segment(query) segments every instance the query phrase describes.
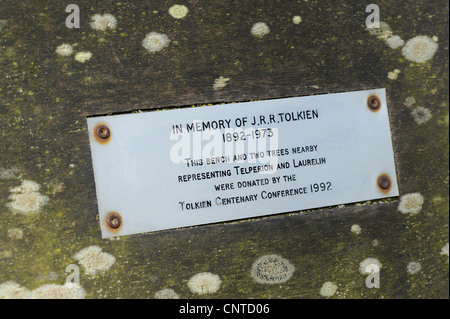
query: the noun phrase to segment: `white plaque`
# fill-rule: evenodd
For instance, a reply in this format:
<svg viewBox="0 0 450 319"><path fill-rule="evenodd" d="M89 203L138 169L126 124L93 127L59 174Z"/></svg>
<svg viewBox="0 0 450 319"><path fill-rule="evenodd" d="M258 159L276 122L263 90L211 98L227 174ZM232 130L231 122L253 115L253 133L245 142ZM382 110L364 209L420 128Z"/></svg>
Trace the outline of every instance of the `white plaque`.
<svg viewBox="0 0 450 319"><path fill-rule="evenodd" d="M386 99L384 89L362 91L177 109L88 118L88 124L101 228L103 238L267 215L397 196L398 190Z"/></svg>

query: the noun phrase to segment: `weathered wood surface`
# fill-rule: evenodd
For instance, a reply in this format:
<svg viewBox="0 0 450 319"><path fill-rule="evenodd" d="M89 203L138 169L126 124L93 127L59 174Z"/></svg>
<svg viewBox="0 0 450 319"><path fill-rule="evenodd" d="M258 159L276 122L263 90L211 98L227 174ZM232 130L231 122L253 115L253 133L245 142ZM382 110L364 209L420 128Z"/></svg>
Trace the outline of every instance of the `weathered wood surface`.
<svg viewBox="0 0 450 319"><path fill-rule="evenodd" d="M334 282L339 289L331 298L449 298L448 232L449 213L448 68L448 1L378 1L382 20L388 23L393 32L406 41L418 35L426 35L438 42L438 50L430 60L420 63L409 61L402 53L402 48L392 49L385 40L369 33L365 25L365 4L358 1L155 1L76 1L81 11L81 29L66 29L65 3L58 1L0 1L0 232L0 283L13 282L31 291L45 284L65 284L67 264L78 264L73 255L85 247L97 245L117 259L108 271L90 277L81 269L80 280L88 298L154 298L156 291L170 287L182 298L321 298L320 289L325 282ZM401 196L418 192L425 198L422 208L416 215L399 213L399 199L285 214L263 218L136 235L113 240L101 240L97 211L95 189L85 117L91 115L193 105L348 91L386 87ZM292 277L284 283L269 285L255 282L250 273L253 262L265 254L276 254L288 259L295 269ZM40 212L25 214L10 211L11 189L30 179L42 186L39 192L50 199ZM217 273L223 283L214 294L199 295L190 291L186 281L199 272ZM379 290L365 287L366 276L359 272L360 263L371 256L382 264ZM172 40L168 47L156 53L147 52L140 43L151 30L166 34ZM117 29L102 31L91 30L89 19L93 14L112 13L117 19ZM84 63L55 54L55 48L64 43L73 44L75 52L90 51L93 57ZM259 40L250 34L251 26L260 20L270 25L270 33ZM167 10L177 2L188 7L189 13L182 19L172 19ZM418 105L431 111L431 119L419 125L411 113ZM214 89L214 81L221 76L230 79L224 88ZM406 267L412 261L419 262L422 268L414 275ZM360 225L360 235L351 231L351 225ZM387 76L395 69L400 70L395 80ZM299 25L291 22L294 15L302 16Z"/></svg>

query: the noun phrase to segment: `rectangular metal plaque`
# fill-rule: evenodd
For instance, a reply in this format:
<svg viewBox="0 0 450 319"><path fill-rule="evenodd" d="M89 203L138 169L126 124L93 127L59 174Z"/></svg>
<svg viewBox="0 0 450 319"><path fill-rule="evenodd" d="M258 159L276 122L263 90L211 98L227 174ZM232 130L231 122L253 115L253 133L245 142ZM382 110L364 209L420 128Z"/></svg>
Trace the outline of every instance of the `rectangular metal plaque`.
<svg viewBox="0 0 450 319"><path fill-rule="evenodd" d="M397 196L398 190L385 92L384 89L362 91L178 109L88 118L88 124L102 236L110 237L253 217Z"/></svg>

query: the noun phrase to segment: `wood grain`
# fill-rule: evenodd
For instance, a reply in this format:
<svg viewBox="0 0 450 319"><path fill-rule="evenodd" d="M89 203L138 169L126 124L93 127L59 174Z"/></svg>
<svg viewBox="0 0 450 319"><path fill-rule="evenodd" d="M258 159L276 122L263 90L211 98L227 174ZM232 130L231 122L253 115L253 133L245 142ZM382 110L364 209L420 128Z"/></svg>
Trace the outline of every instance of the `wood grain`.
<svg viewBox="0 0 450 319"><path fill-rule="evenodd" d="M48 283L64 284L67 264L76 263L75 253L91 245L98 245L116 258L115 264L105 273L90 277L81 270L81 280L87 298L154 298L155 292L170 287L183 298L321 298L320 289L325 282L333 282L339 287L333 298L448 298L448 256L440 253L448 241L448 159L448 12L448 1L379 1L382 19L388 23L394 33L406 41L418 35L437 36L438 50L431 60L415 64L402 56L402 49L392 49L381 39L369 33L365 26L365 4L355 1L182 1L190 9L186 17L177 20L168 15L171 1L77 1L81 11L81 29L66 29L65 5L60 1L17 1L5 0L0 5L0 48L0 284L11 281L32 290ZM423 207L417 215L404 215L397 210L398 200L358 204L285 214L230 223L222 223L125 237L117 240L102 240L98 223L95 189L86 124L86 116L134 111L349 91L384 87L387 92L394 149L401 195L418 192L424 197ZM250 273L253 261L266 254L277 254L289 260L296 267L292 278L278 286L255 283ZM11 212L7 205L12 188L19 186L23 180L32 180L41 185L40 192L50 199L40 212L25 215ZM196 295L186 286L189 278L200 271L220 275L222 286L215 294ZM369 256L381 262L381 288L366 289L365 276L359 272L360 263ZM155 53L147 52L140 43L150 31L165 33L171 40L169 47ZM89 27L89 17L109 12L118 19L116 30L96 31ZM63 43L73 44L75 52L92 51L92 58L84 63L55 54L55 48ZM418 105L430 109L432 118L419 126L411 114ZM250 34L251 26L261 20L270 26L270 33L259 40ZM407 266L411 261L421 262L421 270L415 274L408 273ZM221 76L231 79L224 88L214 89L214 81ZM401 70L396 80L388 79L388 71ZM362 227L359 236L350 230L354 223ZM297 25L292 22L293 15L300 15L303 21ZM405 105L406 97L414 97L416 104ZM13 237L13 229L22 230L23 236Z"/></svg>

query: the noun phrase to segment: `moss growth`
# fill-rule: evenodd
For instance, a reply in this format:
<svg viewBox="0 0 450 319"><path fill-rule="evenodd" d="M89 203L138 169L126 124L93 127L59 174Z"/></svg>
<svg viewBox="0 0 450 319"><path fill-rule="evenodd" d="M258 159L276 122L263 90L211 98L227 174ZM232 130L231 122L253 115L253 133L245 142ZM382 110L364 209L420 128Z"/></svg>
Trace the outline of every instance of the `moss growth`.
<svg viewBox="0 0 450 319"><path fill-rule="evenodd" d="M80 1L82 23L80 31L66 29L59 2L22 2L2 0L2 12L9 22L0 29L2 77L0 84L0 164L3 169L16 168L15 178L0 179L0 283L11 280L31 290L47 283L63 284L66 277L65 266L77 262L72 256L82 248L95 244L115 257L117 262L106 272L87 279L81 272L81 283L89 298L153 298L156 291L170 287L183 298L204 298L191 292L186 283L195 273L208 272L221 276L221 288L211 296L222 298L268 298L319 297L323 282L334 282L340 287L333 298L448 298L448 256L441 255L441 249L448 241L448 29L441 28L448 20L440 5L432 3L385 3L386 19L393 31L406 41L419 33L439 37L439 48L432 60L425 63L411 63L381 40L370 36L364 28L364 6L358 3L301 1L301 11L296 2L275 5L270 1L249 4L235 3L232 10L220 1L193 6L185 18L176 21L167 14L167 1L121 3L108 0L94 6L90 1ZM397 198L337 207L329 207L262 218L124 237L116 240L101 240L85 116L191 105L203 105L361 89L386 86L401 194L420 192L425 198L421 212L411 217L397 212ZM288 259L297 268L289 282L269 287L254 282L250 272L253 261L265 254L278 254ZM49 201L41 212L25 216L11 213L6 206L11 189L24 179L38 181ZM364 287L365 276L359 273L359 263L367 257L375 257L382 262L382 289L368 289ZM172 43L157 55L147 54L140 41L151 31L167 33ZM107 30L99 34L89 28L89 15L110 11L118 20L116 30ZM94 55L88 63L78 63L71 57L58 57L54 50L62 43L76 44L74 52L90 51ZM417 105L431 110L433 117L421 126L417 125L404 102L408 96L414 96ZM248 31L256 21L267 21L271 32L261 39L255 40ZM405 269L410 261L420 261L421 271L411 277ZM221 91L214 90L213 83L220 75L231 79ZM402 71L397 81L388 81L385 74L397 68ZM21 239L9 238L7 231L19 228L24 232ZM349 230L356 223L364 230L357 237ZM300 25L294 25L290 19L295 13L303 17ZM327 7L340 7L339 13L328 11Z"/></svg>

